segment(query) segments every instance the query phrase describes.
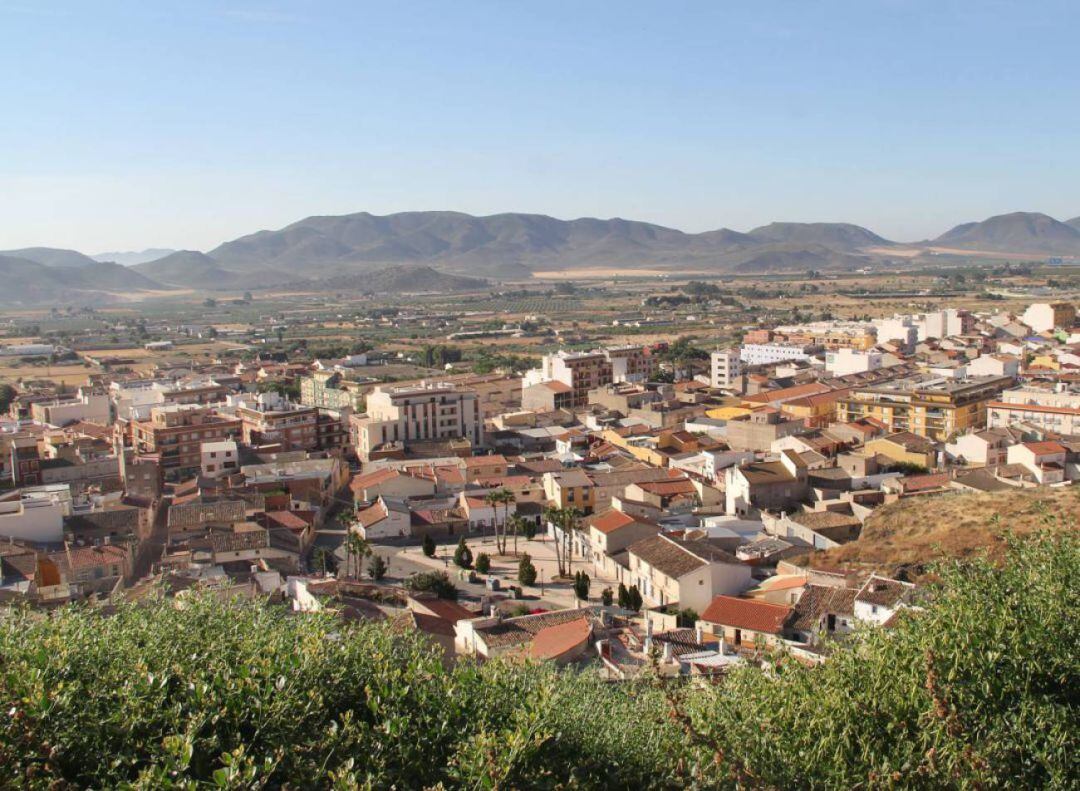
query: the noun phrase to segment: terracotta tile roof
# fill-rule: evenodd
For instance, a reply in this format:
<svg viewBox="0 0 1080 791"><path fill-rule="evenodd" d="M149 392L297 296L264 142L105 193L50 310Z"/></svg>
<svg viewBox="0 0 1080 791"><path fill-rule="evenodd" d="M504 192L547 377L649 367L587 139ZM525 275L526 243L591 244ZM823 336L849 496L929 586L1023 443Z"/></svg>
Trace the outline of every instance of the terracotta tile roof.
<svg viewBox="0 0 1080 791"><path fill-rule="evenodd" d="M510 646L531 641L533 637L548 627L578 620L584 617L596 618L600 611L599 607L559 610L503 620L489 626L477 628L476 632L489 647Z"/></svg>
<svg viewBox="0 0 1080 791"><path fill-rule="evenodd" d="M383 468L358 476L354 477L350 483L350 488L355 492L359 492L369 487L373 486L401 477L405 473L389 468Z"/></svg>
<svg viewBox="0 0 1080 791"><path fill-rule="evenodd" d="M1053 441L1041 441L1037 442L1029 442L1023 443L1026 448L1038 456L1056 454L1066 453L1067 449L1062 445Z"/></svg>
<svg viewBox="0 0 1080 791"><path fill-rule="evenodd" d="M48 556L56 563L63 568L74 570L89 568L117 563L123 563L128 555L128 548L115 544L101 546L85 547L73 547L66 551L53 553Z"/></svg>
<svg viewBox="0 0 1080 791"><path fill-rule="evenodd" d="M919 453L926 453L935 451L935 444L930 440L910 432L898 432L881 438L881 441L887 441L899 446L910 452Z"/></svg>
<svg viewBox="0 0 1080 791"><path fill-rule="evenodd" d="M696 490L692 482L687 479L680 480L643 482L636 485L644 491L661 497L681 494L688 495L694 494Z"/></svg>
<svg viewBox="0 0 1080 791"><path fill-rule="evenodd" d="M206 503L200 502L192 502L180 505L173 505L168 512L168 528L183 527L196 527L211 523L230 523L243 521L245 517L246 503L241 500L227 500Z"/></svg>
<svg viewBox="0 0 1080 791"><path fill-rule="evenodd" d="M588 524L603 534L608 534L635 522L634 518L620 511L613 509L591 517Z"/></svg>
<svg viewBox="0 0 1080 791"><path fill-rule="evenodd" d="M663 535L657 535L632 543L628 549L631 554L666 576L676 579L708 564L705 561L676 541Z"/></svg>
<svg viewBox="0 0 1080 791"><path fill-rule="evenodd" d="M303 519L291 511L286 510L266 511L265 516L271 527L276 527L304 531L308 526L308 522Z"/></svg>
<svg viewBox="0 0 1080 791"><path fill-rule="evenodd" d="M432 612L439 618L455 623L459 620L465 620L476 618L479 614L454 601L443 599L419 599L419 603L423 608Z"/></svg>
<svg viewBox="0 0 1080 791"><path fill-rule="evenodd" d="M721 595L714 598L701 615L701 620L710 623L769 634L778 634L782 632L794 612L794 608L755 600Z"/></svg>
<svg viewBox="0 0 1080 791"><path fill-rule="evenodd" d="M796 618L792 624L793 628L803 631L811 631L816 628L822 617L829 614L844 616L853 616L856 590L851 588L837 588L819 585L808 585L795 606Z"/></svg>
<svg viewBox="0 0 1080 791"><path fill-rule="evenodd" d="M553 392L558 394L569 393L573 391L571 387L560 381L550 381L542 383L545 387Z"/></svg>
<svg viewBox="0 0 1080 791"><path fill-rule="evenodd" d="M535 658L542 659L555 659L582 645L588 641L592 633L592 626L588 618L582 617L566 623L550 626L543 629L536 634L530 647L530 655Z"/></svg>
<svg viewBox="0 0 1080 791"><path fill-rule="evenodd" d="M914 589L913 585L888 578L872 575L858 592L855 598L857 601L869 604L890 607L895 606Z"/></svg>
<svg viewBox="0 0 1080 791"><path fill-rule="evenodd" d="M498 454L493 455L468 457L464 459L465 469L477 469L496 466L507 466L507 461L505 457Z"/></svg>
<svg viewBox="0 0 1080 791"><path fill-rule="evenodd" d="M924 491L946 487L950 484L950 477L948 473L931 474L909 476L902 479L901 484L904 492Z"/></svg>

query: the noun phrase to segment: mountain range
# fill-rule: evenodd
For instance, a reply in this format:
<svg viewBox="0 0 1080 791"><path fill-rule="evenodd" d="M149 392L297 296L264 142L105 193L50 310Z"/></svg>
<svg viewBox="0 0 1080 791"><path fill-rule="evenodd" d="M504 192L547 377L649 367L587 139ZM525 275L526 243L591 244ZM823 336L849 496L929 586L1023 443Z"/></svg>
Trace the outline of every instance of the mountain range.
<svg viewBox="0 0 1080 791"><path fill-rule="evenodd" d="M776 222L743 232L724 228L695 234L640 221L588 218L561 220L544 215L513 213L479 216L444 210L378 216L365 212L340 216L312 216L275 231L263 230L222 244L208 252L149 250L138 253L106 253L91 257L73 250L39 247L0 252L0 276L8 275L8 286L0 296L2 302L37 302L82 298L95 301L121 299L133 292L178 288L202 290L249 290L269 287L377 291L454 291L486 287L486 279L525 280L536 272L599 269L751 273L813 269L851 270L863 267L909 265L931 251L949 250L961 256L977 254L1080 257L1080 217L1062 222L1044 214L1019 212L958 225L935 239L903 245L854 224ZM135 263L125 267L106 258Z"/></svg>
<svg viewBox="0 0 1080 791"><path fill-rule="evenodd" d="M113 262L127 266L131 266L159 259L176 251L169 248L150 248L139 251L118 251L95 254L90 257L97 261L104 262Z"/></svg>

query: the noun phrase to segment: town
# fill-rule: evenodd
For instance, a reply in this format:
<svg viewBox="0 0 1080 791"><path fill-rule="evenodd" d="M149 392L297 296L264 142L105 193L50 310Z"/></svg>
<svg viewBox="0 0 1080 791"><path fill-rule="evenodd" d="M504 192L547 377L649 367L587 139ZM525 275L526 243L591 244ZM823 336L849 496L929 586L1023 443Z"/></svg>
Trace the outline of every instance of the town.
<svg viewBox="0 0 1080 791"><path fill-rule="evenodd" d="M692 281L659 294L650 280L633 293L646 312L592 322L570 311L528 314L531 303L582 298L574 285L516 297L521 314L502 324L467 307L463 310L420 299L413 305L358 311L356 305L271 311L247 322L213 320L218 300L206 299L204 320L109 319L94 310L9 319L0 460L0 597L47 611L75 600L100 608L155 595L180 599L199 591L249 598L298 613L329 612L347 620L388 622L431 640L446 660L526 657L594 671L614 682L655 669L668 676L716 676L738 665L765 663L779 649L810 667L827 661L832 647L858 628L885 628L921 608L923 563L881 564L837 561L837 552L858 549L867 520L895 503L1070 487L1080 475L1080 334L1073 302L1054 301L949 307L947 294L928 310L877 316L790 316L784 324L713 285ZM604 344L588 334L606 326L635 329ZM240 311L256 308L249 292L231 303ZM679 335L686 322L716 339ZM514 346L531 336L544 346Z"/></svg>

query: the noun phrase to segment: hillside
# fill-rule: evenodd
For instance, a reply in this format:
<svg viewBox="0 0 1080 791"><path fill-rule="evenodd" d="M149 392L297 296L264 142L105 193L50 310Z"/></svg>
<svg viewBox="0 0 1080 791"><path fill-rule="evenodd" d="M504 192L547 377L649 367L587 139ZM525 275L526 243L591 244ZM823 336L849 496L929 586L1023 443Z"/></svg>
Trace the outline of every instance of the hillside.
<svg viewBox="0 0 1080 791"><path fill-rule="evenodd" d="M118 606L112 615L73 605L48 615L17 609L0 620L0 693L6 715L0 719L0 759L6 788L481 788L486 789L1075 788L1078 741L1076 710L1080 546L1074 537L1030 542L1011 553L1001 568L982 564L942 571L942 584L926 596L922 608L889 629L863 630L832 648L824 665L812 669L781 655L767 672L752 666L730 671L720 684L633 682L608 684L594 674L513 659L445 666L438 651L416 633L202 592L178 602L155 598Z"/></svg>
<svg viewBox="0 0 1080 791"><path fill-rule="evenodd" d="M1080 229L1058 221L1044 214L1024 212L1017 212L991 217L980 222L965 223L957 226L933 240L930 244L943 247L1004 252L1027 253L1049 253L1067 255L1080 255Z"/></svg>
<svg viewBox="0 0 1080 791"><path fill-rule="evenodd" d="M203 253L196 251L177 251L159 259L129 267L128 271L148 277L165 284L196 289L225 289L250 288L256 285L263 286L284 282L290 279L287 275L267 269L259 271L257 277L228 270L224 268L215 260Z"/></svg>
<svg viewBox="0 0 1080 791"><path fill-rule="evenodd" d="M830 269L856 269L874 264L874 259L842 252L820 244L775 243L757 246L725 255L722 259L728 268L741 273L784 271L798 271Z"/></svg>
<svg viewBox="0 0 1080 791"><path fill-rule="evenodd" d="M262 231L222 244L207 254L226 269L245 272L265 267L306 273L309 277L330 276L356 271L369 271L391 264L426 264L457 273L505 278L527 276L531 270L588 267L694 267L730 269L726 256L737 251L778 243L844 252L868 245L883 245L889 242L867 230L852 225L783 223L756 229L748 235L727 229L693 234L645 222L588 218L561 220L542 215L509 213L481 217L455 212L406 212L381 217L364 212L350 215L310 217L276 231ZM827 255L814 261L817 266L832 267Z"/></svg>
<svg viewBox="0 0 1080 791"><path fill-rule="evenodd" d="M60 267L48 266L23 257L0 255L0 275L5 285L0 295L0 304L38 304L74 302L81 304L97 304L115 301L132 292L162 289L161 283L116 264L91 261L80 267Z"/></svg>
<svg viewBox="0 0 1080 791"><path fill-rule="evenodd" d="M0 251L0 256L15 257L35 262L49 267L60 268L77 268L94 264L95 259L73 250L43 247L33 247L4 251Z"/></svg>
<svg viewBox="0 0 1080 791"><path fill-rule="evenodd" d="M1069 219L1064 222L1071 227L1075 228L1080 230L1080 216Z"/></svg>
<svg viewBox="0 0 1080 791"><path fill-rule="evenodd" d="M141 251L106 252L95 254L90 257L97 261L112 262L127 266L131 266L157 260L177 251L166 248L149 248Z"/></svg>
<svg viewBox="0 0 1080 791"><path fill-rule="evenodd" d="M878 509L867 519L859 540L812 556L813 564L820 567L843 566L880 568L893 571L905 568L916 575L929 563L944 558L964 559L986 551L992 556L1001 556L1008 536L1023 536L1044 527L1055 526L1073 530L1080 526L1080 496L1075 489L1057 489L1037 488L995 493L961 493L927 497L906 498Z"/></svg>

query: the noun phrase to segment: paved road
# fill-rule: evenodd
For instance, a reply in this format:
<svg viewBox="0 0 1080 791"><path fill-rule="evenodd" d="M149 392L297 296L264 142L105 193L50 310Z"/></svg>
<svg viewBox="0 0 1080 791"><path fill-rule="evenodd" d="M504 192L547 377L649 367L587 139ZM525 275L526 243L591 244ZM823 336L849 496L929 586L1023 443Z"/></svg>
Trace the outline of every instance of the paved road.
<svg viewBox="0 0 1080 791"><path fill-rule="evenodd" d="M152 569L153 564L162 558L162 553L167 541L167 521L168 503L163 501L158 510L148 538L140 544L134 563L133 574L133 580L140 580L149 575Z"/></svg>

